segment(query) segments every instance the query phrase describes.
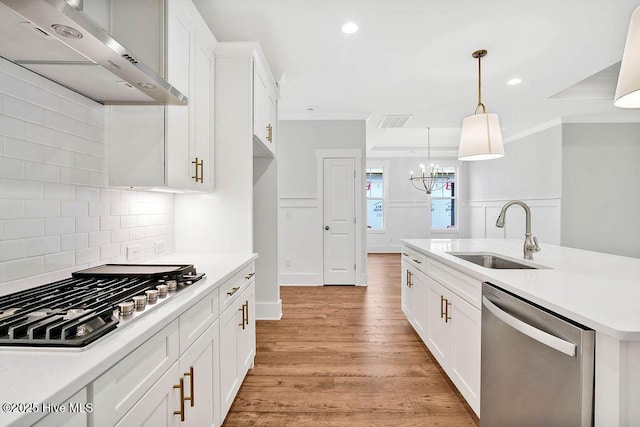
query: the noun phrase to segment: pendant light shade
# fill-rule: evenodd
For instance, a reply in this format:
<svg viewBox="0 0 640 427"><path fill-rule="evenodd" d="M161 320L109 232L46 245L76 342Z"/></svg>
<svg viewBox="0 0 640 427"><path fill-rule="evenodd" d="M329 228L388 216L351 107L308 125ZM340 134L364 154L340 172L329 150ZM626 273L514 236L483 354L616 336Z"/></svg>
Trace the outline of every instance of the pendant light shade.
<svg viewBox="0 0 640 427"><path fill-rule="evenodd" d="M478 60L478 103L474 114L463 119L458 160L468 161L487 160L498 158L504 156L504 150L503 141L498 116L492 113L486 113L486 109L484 105L481 101L481 58L487 55L487 50L478 50L471 55ZM481 107L482 113L477 112Z"/></svg>
<svg viewBox="0 0 640 427"><path fill-rule="evenodd" d="M640 108L640 6L634 10L631 18L628 33L624 50L614 101L614 106L622 108Z"/></svg>
<svg viewBox="0 0 640 427"><path fill-rule="evenodd" d="M488 113L476 114L467 117L463 120L459 156L460 160L470 161L495 159L504 156L504 150L503 141L497 114Z"/></svg>

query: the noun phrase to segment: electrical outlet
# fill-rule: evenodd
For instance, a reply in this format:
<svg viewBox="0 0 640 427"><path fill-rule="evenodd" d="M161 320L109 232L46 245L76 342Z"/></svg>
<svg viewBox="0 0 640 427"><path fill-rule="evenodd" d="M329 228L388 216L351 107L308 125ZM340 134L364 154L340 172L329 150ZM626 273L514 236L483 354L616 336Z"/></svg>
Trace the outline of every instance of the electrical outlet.
<svg viewBox="0 0 640 427"><path fill-rule="evenodd" d="M292 218L292 214L291 211L285 211L285 219L290 219Z"/></svg>
<svg viewBox="0 0 640 427"><path fill-rule="evenodd" d="M141 260L142 250L142 246L139 244L134 244L136 245L131 245L126 248L126 257L127 261Z"/></svg>
<svg viewBox="0 0 640 427"><path fill-rule="evenodd" d="M289 259L285 259L285 267L291 267L291 260Z"/></svg>
<svg viewBox="0 0 640 427"><path fill-rule="evenodd" d="M164 252L164 241L162 240L158 240L154 242L154 252L155 254L159 254Z"/></svg>

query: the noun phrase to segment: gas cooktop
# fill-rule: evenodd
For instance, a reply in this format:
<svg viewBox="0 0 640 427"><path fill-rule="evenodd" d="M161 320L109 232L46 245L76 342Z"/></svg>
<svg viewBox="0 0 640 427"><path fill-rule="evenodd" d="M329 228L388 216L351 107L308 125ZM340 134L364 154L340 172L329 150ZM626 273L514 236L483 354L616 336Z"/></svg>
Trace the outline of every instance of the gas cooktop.
<svg viewBox="0 0 640 427"><path fill-rule="evenodd" d="M0 346L73 347L83 347L152 309L186 287L201 279L205 274L198 274L193 265L174 265L106 264L73 273L71 278L62 280L0 297Z"/></svg>

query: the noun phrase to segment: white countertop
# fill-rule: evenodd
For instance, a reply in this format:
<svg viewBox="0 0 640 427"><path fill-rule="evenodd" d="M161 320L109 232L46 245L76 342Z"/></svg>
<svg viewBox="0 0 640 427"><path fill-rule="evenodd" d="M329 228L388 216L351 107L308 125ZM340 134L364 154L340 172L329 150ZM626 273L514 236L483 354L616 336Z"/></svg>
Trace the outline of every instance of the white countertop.
<svg viewBox="0 0 640 427"><path fill-rule="evenodd" d="M534 254L534 261L523 260L523 240L483 239L409 239L402 242L406 245L424 253L468 275L493 284L602 333L621 340L635 341L640 340L640 259L587 251L541 243L541 251ZM529 270L501 270L485 268L452 256L446 252L490 252L504 255L523 263L550 267L549 269Z"/></svg>
<svg viewBox="0 0 640 427"><path fill-rule="evenodd" d="M205 278L181 291L161 305L146 313L125 326L80 350L7 347L0 349L0 403L34 403L40 405L47 403L59 405L87 384L91 382L131 351L178 317L182 313L200 300L202 295L206 294L237 272L249 262L257 258L257 254L246 254L187 253L170 255L150 260L149 264L175 263L194 264L197 271L206 273ZM18 412L8 412L0 411L0 425L7 426L30 425L42 417L42 413L27 414Z"/></svg>

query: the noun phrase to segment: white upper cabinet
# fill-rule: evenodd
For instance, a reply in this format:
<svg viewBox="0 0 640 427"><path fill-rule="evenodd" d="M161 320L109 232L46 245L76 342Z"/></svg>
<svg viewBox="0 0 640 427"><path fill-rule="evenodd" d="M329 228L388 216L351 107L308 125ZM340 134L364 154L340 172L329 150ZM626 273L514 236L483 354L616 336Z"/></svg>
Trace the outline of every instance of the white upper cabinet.
<svg viewBox="0 0 640 427"><path fill-rule="evenodd" d="M141 58L147 60L172 85L188 97L188 106L109 106L109 125L111 148L111 185L144 188L168 188L178 190L210 192L214 189L213 155L214 130L213 125L215 55L216 40L190 0L170 0L137 2L110 0L115 11L112 16L118 17L112 25L113 34ZM145 23L144 27L122 25L125 16Z"/></svg>
<svg viewBox="0 0 640 427"><path fill-rule="evenodd" d="M275 135L277 116L276 112L277 96L277 89L270 72L266 67L265 63L260 60L260 55L256 55L254 62L253 77L253 85L254 89L253 98L253 129L254 141L257 145L254 156L259 157L275 157L276 149Z"/></svg>

